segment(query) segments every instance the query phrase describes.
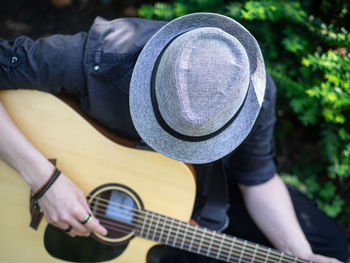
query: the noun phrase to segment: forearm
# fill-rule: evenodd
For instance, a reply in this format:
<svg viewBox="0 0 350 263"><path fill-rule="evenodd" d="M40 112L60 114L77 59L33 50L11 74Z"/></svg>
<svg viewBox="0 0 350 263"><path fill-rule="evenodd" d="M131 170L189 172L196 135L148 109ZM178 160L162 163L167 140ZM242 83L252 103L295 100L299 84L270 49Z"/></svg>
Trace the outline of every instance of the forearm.
<svg viewBox="0 0 350 263"><path fill-rule="evenodd" d="M308 258L312 253L311 248L302 230L296 217L289 193L285 185L277 174L272 179L265 183L257 186L246 186L240 185L247 209L254 221L274 246L280 250L297 256L303 258Z"/></svg>
<svg viewBox="0 0 350 263"><path fill-rule="evenodd" d="M39 188L48 178L54 169L52 164L36 149L32 145L17 128L8 115L1 102L0 103L0 158L11 166L20 173L26 182L35 190Z"/></svg>
<svg viewBox="0 0 350 263"><path fill-rule="evenodd" d="M101 226L96 218L92 216L90 222L84 225L80 223L87 215L92 213L86 201L84 193L67 177L62 173L60 177L56 180L54 185L46 192L44 196L39 199L39 204L43 211L47 222L56 226L59 228L64 229L71 225L73 228L68 234L72 236L78 235L83 236L87 236L92 232L98 233L104 235L108 232ZM11 120L0 101L0 159L2 159L10 165L20 173L24 179L35 191L43 185L51 174L54 169L53 165L28 141Z"/></svg>

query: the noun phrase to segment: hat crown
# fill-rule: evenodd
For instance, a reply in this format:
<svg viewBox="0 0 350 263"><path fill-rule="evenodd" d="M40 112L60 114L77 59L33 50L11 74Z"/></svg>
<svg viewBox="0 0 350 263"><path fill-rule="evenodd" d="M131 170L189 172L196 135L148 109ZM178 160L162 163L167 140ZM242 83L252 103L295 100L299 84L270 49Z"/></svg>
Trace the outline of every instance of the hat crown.
<svg viewBox="0 0 350 263"><path fill-rule="evenodd" d="M180 134L191 136L204 136L215 132L232 119L243 103L248 89L250 78L249 59L244 47L235 37L218 28L210 27L203 27L185 32L173 40L163 53L156 72L155 87L156 97L160 113L167 125Z"/></svg>
<svg viewBox="0 0 350 263"><path fill-rule="evenodd" d="M227 155L239 146L250 133L261 109L266 88L266 74L263 57L259 45L255 39L242 25L228 17L212 13L195 13L180 17L167 23L151 37L139 55L132 74L129 98L130 112L134 126L142 139L154 150L171 158L188 163L205 163L212 162ZM225 41L220 42L223 47L226 40L231 48L231 52L223 51L221 57L233 59L239 67L233 69L231 74L225 77L225 81L221 81L221 73L225 70L218 70L222 64L214 64L215 60L206 57L217 49L206 52L207 48L196 47L198 40L191 42L189 37L187 42L192 44L185 45L181 37L204 27L209 28L222 29L216 32L227 33L234 38L223 36ZM183 60L181 48L192 50L187 70L192 73L196 72L201 80L210 73L210 85L206 82L202 91L201 85L191 85L191 75L186 75L185 81L181 82L182 86L177 84L181 75L176 65ZM206 65L199 66L194 61L201 57L207 58ZM191 108L196 115L192 119L188 118ZM225 102L224 98L228 99L227 103L217 107L216 102ZM230 94L235 94L234 87L238 95L235 100ZM201 103L199 98L212 98ZM184 102L186 97L189 102L186 109ZM233 83L227 87L222 83ZM230 115L234 116L225 124ZM245 56L245 52L248 57L249 65ZM225 64L224 68L232 68ZM247 71L250 79L247 79ZM241 56L241 60L236 59Z"/></svg>

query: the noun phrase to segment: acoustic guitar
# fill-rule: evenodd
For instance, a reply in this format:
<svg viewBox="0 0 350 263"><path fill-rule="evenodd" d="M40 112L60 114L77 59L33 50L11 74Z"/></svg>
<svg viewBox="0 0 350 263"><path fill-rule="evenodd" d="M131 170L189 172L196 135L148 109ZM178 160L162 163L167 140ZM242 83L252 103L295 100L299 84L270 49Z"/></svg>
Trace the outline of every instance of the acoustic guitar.
<svg viewBox="0 0 350 263"><path fill-rule="evenodd" d="M71 238L62 231L46 223L43 218L37 230L29 227L30 220L29 205L30 188L13 169L0 160L0 206L1 212L0 235L0 262L15 263L99 262L103 261L117 263L139 263L146 262L148 253L156 244L163 244L189 251L226 262L308 262L276 250L223 234L189 223L195 199L195 179L189 166L154 152L122 146L104 136L79 114L66 104L54 96L43 92L26 90L0 91L0 99L12 119L28 139L48 158L55 159L59 168L67 175L85 192L90 206L94 214L107 229L109 234L105 237L96 235L87 238L79 237Z"/></svg>

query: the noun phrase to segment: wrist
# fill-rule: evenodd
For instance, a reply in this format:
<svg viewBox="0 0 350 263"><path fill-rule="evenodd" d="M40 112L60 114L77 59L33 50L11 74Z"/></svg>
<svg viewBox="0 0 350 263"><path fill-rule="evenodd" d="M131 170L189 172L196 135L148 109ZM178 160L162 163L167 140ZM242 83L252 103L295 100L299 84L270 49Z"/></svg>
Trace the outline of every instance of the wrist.
<svg viewBox="0 0 350 263"><path fill-rule="evenodd" d="M36 200L40 199L51 186L57 179L61 173L57 168L55 168L48 180L37 190L34 192L32 194L33 199Z"/></svg>
<svg viewBox="0 0 350 263"><path fill-rule="evenodd" d="M55 168L53 164L52 164L47 160L45 159L39 162L31 162L29 165L24 162L22 167L20 167L20 173L26 182L30 185L34 192L35 192L42 187L42 185L46 183L52 174Z"/></svg>

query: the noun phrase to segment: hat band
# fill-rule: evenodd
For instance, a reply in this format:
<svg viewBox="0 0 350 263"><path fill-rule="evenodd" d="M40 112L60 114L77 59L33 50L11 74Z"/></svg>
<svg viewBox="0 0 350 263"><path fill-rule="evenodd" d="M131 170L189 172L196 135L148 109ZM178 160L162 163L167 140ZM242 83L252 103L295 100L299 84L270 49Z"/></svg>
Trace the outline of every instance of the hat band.
<svg viewBox="0 0 350 263"><path fill-rule="evenodd" d="M162 51L158 57L152 72L151 81L151 100L154 114L159 125L169 134L176 138L184 141L193 142L198 142L208 140L216 136L225 130L229 126L230 126L239 114L243 107L246 101L247 95L249 92L250 85L249 85L243 101L239 108L231 119L224 124L221 128L211 133L206 135L196 136L191 136L180 133L169 126L166 122L162 116L160 112L159 107L156 96L155 83L156 75L159 64L164 52L169 45L173 40L164 47Z"/></svg>

